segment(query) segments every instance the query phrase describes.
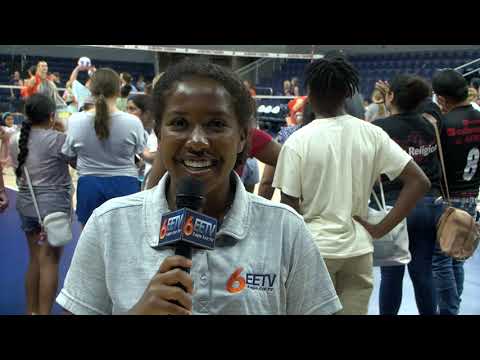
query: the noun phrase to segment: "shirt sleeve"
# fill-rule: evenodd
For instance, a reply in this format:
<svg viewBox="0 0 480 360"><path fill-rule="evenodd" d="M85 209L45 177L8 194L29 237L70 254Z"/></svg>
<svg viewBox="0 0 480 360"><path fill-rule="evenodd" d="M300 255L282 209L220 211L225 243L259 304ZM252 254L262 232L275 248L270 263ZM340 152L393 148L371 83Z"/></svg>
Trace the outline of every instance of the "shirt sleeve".
<svg viewBox="0 0 480 360"><path fill-rule="evenodd" d="M252 129L251 137L252 145L249 157L256 157L257 154L262 151L267 144L270 143L273 139L270 135L265 132L258 129Z"/></svg>
<svg viewBox="0 0 480 360"><path fill-rule="evenodd" d="M301 198L301 158L297 151L290 146L290 142L288 141L282 146L277 163L274 178L272 183L272 187L280 189L285 194L297 198Z"/></svg>
<svg viewBox="0 0 480 360"><path fill-rule="evenodd" d="M392 181L398 177L402 172L407 164L412 160L412 157L406 152L393 140L389 136L384 130L377 126L378 132L378 144L375 163L378 176L381 174L385 174Z"/></svg>
<svg viewBox="0 0 480 360"><path fill-rule="evenodd" d="M286 284L287 300L287 315L331 315L341 310L342 306L336 292L324 261L317 246L315 244L311 235L303 220L293 244L293 263L290 270Z"/></svg>
<svg viewBox="0 0 480 360"><path fill-rule="evenodd" d="M77 152L75 148L75 140L73 132L73 126L71 125L73 122L72 120L74 116L71 116L68 122L69 124L66 134L66 137L62 147L61 151L66 157L71 158L77 157Z"/></svg>
<svg viewBox="0 0 480 360"><path fill-rule="evenodd" d="M154 152L158 150L158 141L157 137L153 131L152 132L148 137L147 142L147 147L150 152Z"/></svg>
<svg viewBox="0 0 480 360"><path fill-rule="evenodd" d="M68 311L76 315L107 315L112 313L112 303L107 288L105 271L103 234L104 230L101 225L101 219L98 219L95 210L87 223L78 242L71 264L65 279L64 286L56 300L58 304Z"/></svg>
<svg viewBox="0 0 480 360"><path fill-rule="evenodd" d="M140 120L136 119L138 122L135 134L136 139L135 154L139 154L143 153L143 152L147 146L148 134L144 129L142 124Z"/></svg>

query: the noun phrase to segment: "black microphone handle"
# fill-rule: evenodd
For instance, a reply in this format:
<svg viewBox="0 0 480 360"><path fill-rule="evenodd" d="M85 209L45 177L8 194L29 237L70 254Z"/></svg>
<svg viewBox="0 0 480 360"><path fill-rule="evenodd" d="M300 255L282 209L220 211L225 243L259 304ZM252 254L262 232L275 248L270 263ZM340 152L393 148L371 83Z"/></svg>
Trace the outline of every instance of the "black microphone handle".
<svg viewBox="0 0 480 360"><path fill-rule="evenodd" d="M192 259L192 253L193 253L191 245L185 242L182 241L176 244L175 255L179 255L184 257L190 260ZM179 268L188 273L190 273L190 268L185 268L179 267Z"/></svg>
<svg viewBox="0 0 480 360"><path fill-rule="evenodd" d="M191 260L192 258L192 247L188 244L184 242L178 242L180 243L176 244L175 255L179 255ZM180 288L187 293L187 289L180 283L176 283L175 286ZM190 271L190 268L177 267L180 269L188 273L189 275ZM184 307L177 301L171 301L171 303L175 304L181 307Z"/></svg>

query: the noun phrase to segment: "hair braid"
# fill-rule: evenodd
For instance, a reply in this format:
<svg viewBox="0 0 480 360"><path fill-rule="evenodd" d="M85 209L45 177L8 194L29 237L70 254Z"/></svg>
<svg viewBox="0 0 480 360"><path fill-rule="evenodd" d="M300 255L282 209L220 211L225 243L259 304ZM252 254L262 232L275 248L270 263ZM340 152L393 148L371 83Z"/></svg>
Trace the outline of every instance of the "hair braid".
<svg viewBox="0 0 480 360"><path fill-rule="evenodd" d="M17 158L18 164L17 168L15 169L15 173L18 179L22 176L22 168L25 162L29 152L28 146L28 142L31 129L32 125L30 121L24 121L22 127L20 134L19 141L19 148L20 150Z"/></svg>

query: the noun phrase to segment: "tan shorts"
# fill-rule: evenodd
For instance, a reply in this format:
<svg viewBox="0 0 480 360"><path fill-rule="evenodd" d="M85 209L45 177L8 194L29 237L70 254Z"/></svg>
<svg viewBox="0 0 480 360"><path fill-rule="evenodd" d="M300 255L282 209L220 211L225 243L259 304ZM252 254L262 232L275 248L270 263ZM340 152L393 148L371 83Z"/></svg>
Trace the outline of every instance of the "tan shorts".
<svg viewBox="0 0 480 360"><path fill-rule="evenodd" d="M324 259L338 296L343 307L341 311L336 314L341 315L367 315L370 297L373 290L373 253L345 259Z"/></svg>

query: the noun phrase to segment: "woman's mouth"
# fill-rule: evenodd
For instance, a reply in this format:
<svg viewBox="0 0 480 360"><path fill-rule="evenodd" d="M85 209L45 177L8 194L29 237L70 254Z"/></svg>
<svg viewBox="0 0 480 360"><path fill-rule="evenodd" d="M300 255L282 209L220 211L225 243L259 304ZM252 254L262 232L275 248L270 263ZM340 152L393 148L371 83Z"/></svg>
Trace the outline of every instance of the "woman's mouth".
<svg viewBox="0 0 480 360"><path fill-rule="evenodd" d="M181 162L182 164L188 171L198 173L203 173L203 172L211 170L217 163L217 161L208 159L196 160L189 159L187 160L182 160Z"/></svg>

